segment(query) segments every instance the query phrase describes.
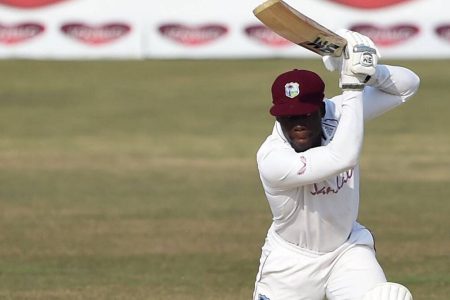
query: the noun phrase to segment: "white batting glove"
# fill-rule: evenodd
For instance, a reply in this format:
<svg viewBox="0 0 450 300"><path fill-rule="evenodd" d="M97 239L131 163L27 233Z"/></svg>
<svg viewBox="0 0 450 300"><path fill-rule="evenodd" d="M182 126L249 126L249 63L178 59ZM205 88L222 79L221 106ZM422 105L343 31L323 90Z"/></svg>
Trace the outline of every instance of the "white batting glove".
<svg viewBox="0 0 450 300"><path fill-rule="evenodd" d="M323 59L324 64L327 70L331 71L338 70L341 74L339 82L339 86L344 90L362 90L370 77L375 74L377 64L380 56L378 50L370 38L356 32L345 30L339 30L337 33L342 36L347 40L347 45L345 48L343 56L339 57L324 56Z"/></svg>

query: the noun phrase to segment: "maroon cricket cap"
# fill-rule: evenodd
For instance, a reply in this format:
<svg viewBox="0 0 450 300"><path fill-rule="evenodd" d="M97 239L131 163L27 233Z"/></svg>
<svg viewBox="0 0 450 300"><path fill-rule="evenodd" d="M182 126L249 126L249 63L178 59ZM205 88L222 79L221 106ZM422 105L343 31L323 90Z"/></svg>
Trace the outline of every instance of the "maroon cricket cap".
<svg viewBox="0 0 450 300"><path fill-rule="evenodd" d="M294 70L283 73L276 78L272 86L271 92L272 92L273 105L270 110L270 114L274 116L287 116L308 114L318 110L321 106L323 102L325 85L320 76L313 72L305 70L294 69Z"/></svg>

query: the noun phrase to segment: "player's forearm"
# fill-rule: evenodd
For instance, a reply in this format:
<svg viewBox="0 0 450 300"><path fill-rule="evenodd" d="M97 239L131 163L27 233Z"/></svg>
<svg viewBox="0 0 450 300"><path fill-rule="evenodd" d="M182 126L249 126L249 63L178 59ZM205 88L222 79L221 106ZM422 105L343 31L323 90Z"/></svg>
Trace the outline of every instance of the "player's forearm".
<svg viewBox="0 0 450 300"><path fill-rule="evenodd" d="M368 83L368 85L389 94L394 95L401 96L402 102L406 101L417 92L420 82L419 77L415 73L408 69L403 67L396 66L382 65L378 65L375 74Z"/></svg>
<svg viewBox="0 0 450 300"><path fill-rule="evenodd" d="M420 82L419 77L407 68L383 65L379 65L375 74L368 83L371 86L367 86L364 90L364 120L367 121L373 119L382 114L398 106L408 100L417 92Z"/></svg>
<svg viewBox="0 0 450 300"><path fill-rule="evenodd" d="M327 169L327 163L332 166L326 173L329 175L347 170L353 167L358 163L362 147L364 130L363 123L363 115L362 92L354 91L347 91L343 93L343 97L341 116L339 123L332 141L326 146L325 145L327 160L320 160L319 156L316 161L319 161L318 167L321 169Z"/></svg>

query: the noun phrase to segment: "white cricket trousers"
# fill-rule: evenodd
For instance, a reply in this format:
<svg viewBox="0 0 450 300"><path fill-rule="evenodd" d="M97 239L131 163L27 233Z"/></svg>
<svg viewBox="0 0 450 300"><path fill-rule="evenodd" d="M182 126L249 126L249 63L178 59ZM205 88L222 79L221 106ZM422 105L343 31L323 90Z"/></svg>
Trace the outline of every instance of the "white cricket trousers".
<svg viewBox="0 0 450 300"><path fill-rule="evenodd" d="M379 283L386 282L384 273L375 256L373 236L365 227L355 223L351 235L347 241L333 252L325 253L319 253L299 247L284 240L271 228L269 229L260 260L259 272L257 273L253 300L321 300L325 299L332 300L360 300L366 292Z"/></svg>

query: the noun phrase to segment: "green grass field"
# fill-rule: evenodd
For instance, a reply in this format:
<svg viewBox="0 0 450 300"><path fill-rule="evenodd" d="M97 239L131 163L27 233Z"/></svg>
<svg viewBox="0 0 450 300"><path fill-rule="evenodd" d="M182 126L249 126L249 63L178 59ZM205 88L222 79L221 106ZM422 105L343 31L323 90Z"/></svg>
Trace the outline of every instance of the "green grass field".
<svg viewBox="0 0 450 300"><path fill-rule="evenodd" d="M78 62L0 61L2 76L0 83L0 299L169 299L174 300L251 299L261 246L272 217L258 179L255 157L259 145L271 130L273 122L267 111L270 106L269 86L278 73L295 67L313 69L325 78L329 97L338 92L337 75L326 72L319 60L279 60L172 61L130 61ZM409 287L417 300L446 300L450 292L450 125L447 114L450 110L450 60L433 61L387 61L410 67L421 76L422 84L419 94L405 105L367 124L362 166L362 193L360 221L374 231L377 239L378 257L390 281L401 282Z"/></svg>

